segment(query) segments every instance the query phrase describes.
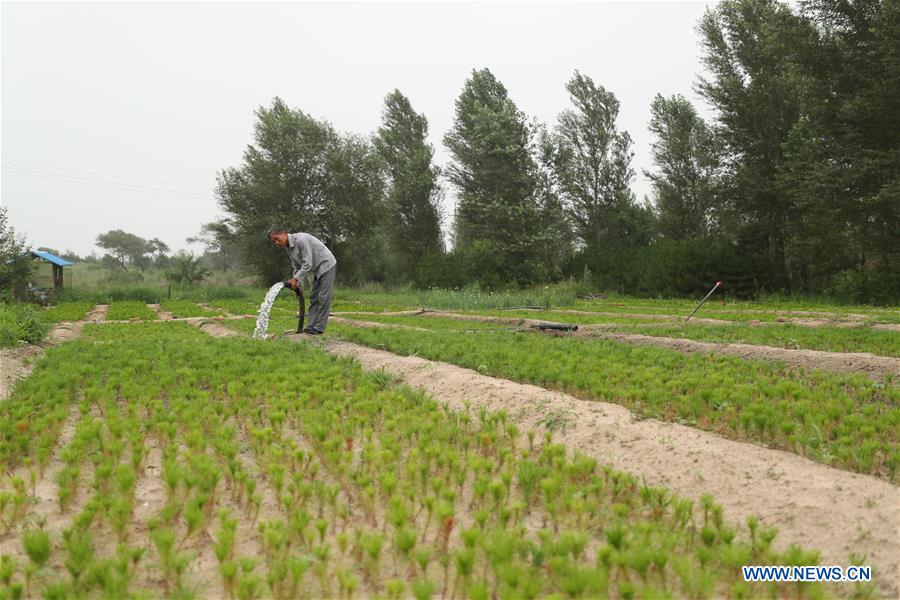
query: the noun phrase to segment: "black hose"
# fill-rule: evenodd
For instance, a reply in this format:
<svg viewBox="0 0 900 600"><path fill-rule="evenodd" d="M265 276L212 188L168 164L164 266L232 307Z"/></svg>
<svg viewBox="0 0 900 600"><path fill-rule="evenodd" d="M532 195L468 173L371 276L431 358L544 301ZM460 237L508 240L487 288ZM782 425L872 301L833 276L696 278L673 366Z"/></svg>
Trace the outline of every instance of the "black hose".
<svg viewBox="0 0 900 600"><path fill-rule="evenodd" d="M299 301L298 324L296 332L298 334L302 333L305 317L305 300L301 285L298 281L297 286L292 288ZM284 285L288 287L291 287L289 283L285 280Z"/></svg>

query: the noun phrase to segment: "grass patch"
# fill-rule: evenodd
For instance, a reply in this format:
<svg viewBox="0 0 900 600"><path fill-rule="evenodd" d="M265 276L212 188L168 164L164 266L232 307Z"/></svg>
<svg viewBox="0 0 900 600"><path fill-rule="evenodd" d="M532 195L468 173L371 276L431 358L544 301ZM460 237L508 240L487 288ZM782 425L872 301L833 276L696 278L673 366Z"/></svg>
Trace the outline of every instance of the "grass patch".
<svg viewBox="0 0 900 600"><path fill-rule="evenodd" d="M0 303L0 347L12 347L22 343L38 343L44 338L49 328L48 322L43 315L44 310L36 305L15 303L7 304Z"/></svg>

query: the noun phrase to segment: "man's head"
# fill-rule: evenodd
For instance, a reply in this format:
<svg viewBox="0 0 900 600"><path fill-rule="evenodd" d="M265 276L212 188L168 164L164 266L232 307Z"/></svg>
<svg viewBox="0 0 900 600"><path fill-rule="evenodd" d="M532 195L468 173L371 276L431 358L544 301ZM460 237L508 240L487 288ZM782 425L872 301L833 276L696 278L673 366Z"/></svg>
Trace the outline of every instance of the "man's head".
<svg viewBox="0 0 900 600"><path fill-rule="evenodd" d="M268 228L266 234L268 239L277 246L284 247L288 245L288 236L284 226L279 224L274 224Z"/></svg>

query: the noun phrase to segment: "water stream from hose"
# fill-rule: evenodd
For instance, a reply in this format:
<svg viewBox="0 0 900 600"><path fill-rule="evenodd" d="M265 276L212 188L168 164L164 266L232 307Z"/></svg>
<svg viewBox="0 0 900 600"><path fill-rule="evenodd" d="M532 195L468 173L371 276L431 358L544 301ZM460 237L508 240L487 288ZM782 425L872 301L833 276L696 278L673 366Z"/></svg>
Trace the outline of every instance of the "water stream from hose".
<svg viewBox="0 0 900 600"><path fill-rule="evenodd" d="M266 295L260 307L255 329L253 334L253 338L260 339L265 339L267 335L267 331L269 320L269 314L273 305L281 290L284 286L284 282L278 282L271 286Z"/></svg>

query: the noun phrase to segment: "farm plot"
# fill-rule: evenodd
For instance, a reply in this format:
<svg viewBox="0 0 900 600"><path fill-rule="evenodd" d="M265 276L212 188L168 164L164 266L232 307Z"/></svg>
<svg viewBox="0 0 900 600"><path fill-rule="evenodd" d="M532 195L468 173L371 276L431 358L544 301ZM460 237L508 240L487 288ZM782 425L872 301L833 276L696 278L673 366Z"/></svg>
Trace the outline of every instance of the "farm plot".
<svg viewBox="0 0 900 600"><path fill-rule="evenodd" d="M216 300L210 302L210 309L217 311L223 311L228 314L233 315L257 315L260 306L259 302L240 300ZM291 314L296 315L298 311L297 302L292 293L289 299L287 294L283 293L276 301L273 306L270 314L286 316Z"/></svg>
<svg viewBox="0 0 900 600"><path fill-rule="evenodd" d="M156 313L143 302L133 301L118 301L110 304L106 318L111 321L128 320L134 319L143 320L155 320L157 317Z"/></svg>
<svg viewBox="0 0 900 600"><path fill-rule="evenodd" d="M160 302L160 308L164 311L171 313L172 317L177 318L200 317L225 316L226 312L224 309L208 308L203 307L195 302L183 300L168 300Z"/></svg>
<svg viewBox="0 0 900 600"><path fill-rule="evenodd" d="M42 315L45 321L49 323L57 323L65 321L78 321L84 318L94 305L89 302L83 302L78 301L74 302L63 302L51 307L45 309Z"/></svg>
<svg viewBox="0 0 900 600"><path fill-rule="evenodd" d="M701 323L667 322L642 322L640 318L569 313L562 311L486 311L474 313L457 313L467 317L490 317L503 320L493 327L511 327L502 323L511 319L534 320L543 320L561 323L602 326L602 330L626 333L634 333L658 337L669 337L721 343L744 343L794 349L806 349L833 352L867 352L882 356L900 357L900 336L897 332L873 329L862 325L850 328L842 327L822 327L812 328L795 326L789 323L773 323L764 327L757 327L739 323L731 325L710 325ZM352 319L396 324L415 325L423 323L419 316L413 315L375 314L346 314L340 316ZM436 322L424 326L430 328L454 328L445 326L446 317L438 316L446 313L437 313L432 317L426 312L425 315ZM469 327L473 327L476 321L468 319ZM492 325L479 323L480 327L488 328Z"/></svg>
<svg viewBox="0 0 900 600"><path fill-rule="evenodd" d="M815 564L817 552L794 547L782 554L772 549L775 532L752 519L737 527L710 496L696 505L553 442L553 435L518 430L504 412L449 410L428 397L396 385L384 374L364 374L356 364L302 345L266 344L244 338L212 339L185 324L88 325L81 339L50 350L32 375L0 409L0 464L4 469L0 582L8 595L78 596L331 597L535 597L539 596L596 597L820 596L823 590L811 584L747 584L739 579L741 564Z"/></svg>
<svg viewBox="0 0 900 600"><path fill-rule="evenodd" d="M355 342L407 355L417 355L474 369L480 372L569 392L581 397L621 404L636 414L686 424L741 440L750 440L793 452L826 464L878 476L896 482L900 476L900 389L889 378L883 383L864 376L792 369L774 362L704 354L686 354L662 348L629 345L610 340L547 336L507 331L474 331L471 322L433 317L409 317L403 321L434 330L426 334L396 327L368 328L333 322L328 331Z"/></svg>
<svg viewBox="0 0 900 600"><path fill-rule="evenodd" d="M881 308L869 306L837 306L798 302L778 303L733 302L722 302L710 301L702 309L698 315L722 318L723 314L735 319L744 320L776 320L780 318L820 318L838 320L861 320L870 319L878 322L891 323L900 323L900 312L895 308ZM689 300L660 300L629 298L606 300L601 299L587 300L577 300L573 307L580 310L632 312L667 313L685 316L695 307L697 301Z"/></svg>
<svg viewBox="0 0 900 600"><path fill-rule="evenodd" d="M626 333L636 333L654 336L662 336L723 343L746 343L797 349L808 349L835 352L867 352L882 356L900 357L900 333L862 326L849 328L821 327L813 328L801 327L787 323L768 327L728 326L720 326L700 324L658 325L642 325L632 324L614 329Z"/></svg>

